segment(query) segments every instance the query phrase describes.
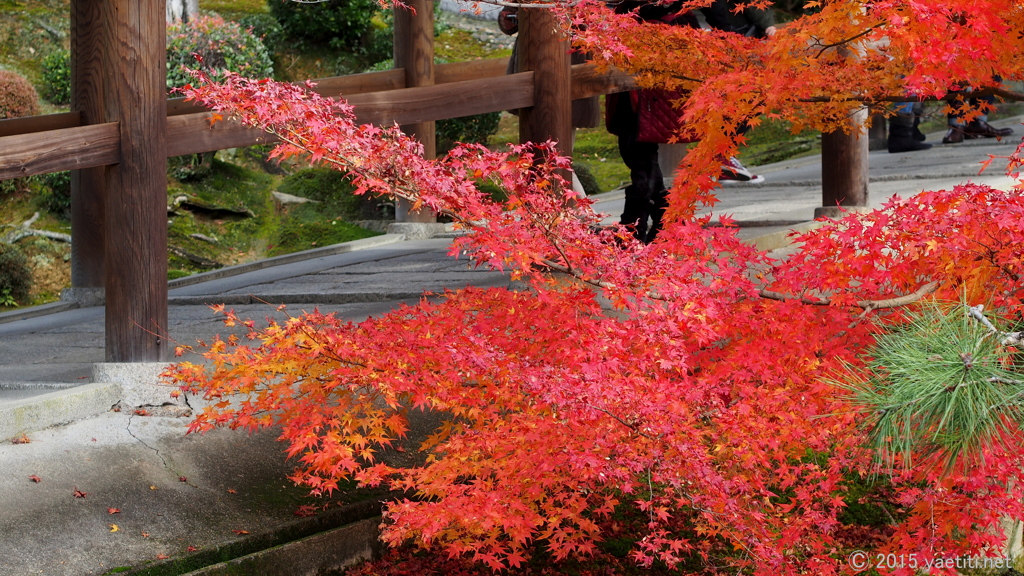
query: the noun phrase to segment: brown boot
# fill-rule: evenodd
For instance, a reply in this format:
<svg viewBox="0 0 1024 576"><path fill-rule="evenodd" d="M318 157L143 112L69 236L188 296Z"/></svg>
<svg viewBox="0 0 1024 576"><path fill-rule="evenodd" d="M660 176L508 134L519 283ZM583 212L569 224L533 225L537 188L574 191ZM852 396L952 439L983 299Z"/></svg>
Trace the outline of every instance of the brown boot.
<svg viewBox="0 0 1024 576"><path fill-rule="evenodd" d="M964 134L963 127L959 126L949 126L949 128L942 140L943 144L951 144L962 143L964 140Z"/></svg>
<svg viewBox="0 0 1024 576"><path fill-rule="evenodd" d="M979 118L971 121L964 128L964 135L968 138L1002 138L1013 134L1013 128L996 128L987 123L987 121Z"/></svg>

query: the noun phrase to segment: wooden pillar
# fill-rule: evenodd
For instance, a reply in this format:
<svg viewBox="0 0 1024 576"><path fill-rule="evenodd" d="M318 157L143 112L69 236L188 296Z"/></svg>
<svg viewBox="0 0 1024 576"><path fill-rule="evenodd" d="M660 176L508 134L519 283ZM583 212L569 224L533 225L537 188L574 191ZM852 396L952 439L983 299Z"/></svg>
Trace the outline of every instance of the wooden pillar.
<svg viewBox="0 0 1024 576"><path fill-rule="evenodd" d="M868 118L867 109L861 109L850 117L850 133L839 131L822 134L822 207L815 211L815 217L835 217L841 213L837 206L850 207L868 207L868 148L869 140L866 130Z"/></svg>
<svg viewBox="0 0 1024 576"><path fill-rule="evenodd" d="M104 167L71 171L71 226L72 232L71 261L72 288L101 288L104 284L104 206L105 198ZM83 125L102 123L104 119L102 82L103 46L101 3L87 0L72 0L70 8L71 32L71 109L80 112Z"/></svg>
<svg viewBox="0 0 1024 576"><path fill-rule="evenodd" d="M166 147L164 135L166 122L165 0L92 0L103 5L104 63L103 89L105 121L119 123L121 163L106 168L105 237L106 241L105 276L106 316L106 358L108 362L166 361L168 348L165 338L167 327L167 282Z"/></svg>
<svg viewBox="0 0 1024 576"><path fill-rule="evenodd" d="M549 139L557 141L559 151L566 156L572 154L571 74L570 43L559 29L550 11L542 8L522 8L518 11L519 25L517 52L517 69L521 72L534 70L534 106L519 111L520 142L541 142Z"/></svg>
<svg viewBox="0 0 1024 576"><path fill-rule="evenodd" d="M434 71L434 0L405 0L408 8L394 7L394 41L393 54L395 68L405 68L405 87L431 86L435 84ZM430 159L436 158L436 139L434 121L401 126L404 132L416 138L423 144L425 158ZM396 205L396 221L401 222L436 222L436 215L428 209L410 212L411 204L405 200L399 200Z"/></svg>

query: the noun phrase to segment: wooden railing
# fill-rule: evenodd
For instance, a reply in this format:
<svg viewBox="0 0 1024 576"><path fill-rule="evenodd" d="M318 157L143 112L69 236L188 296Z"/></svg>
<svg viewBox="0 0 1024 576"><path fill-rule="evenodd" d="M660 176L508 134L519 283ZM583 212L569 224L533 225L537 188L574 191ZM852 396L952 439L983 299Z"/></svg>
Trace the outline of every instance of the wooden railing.
<svg viewBox="0 0 1024 576"><path fill-rule="evenodd" d="M435 85L412 88L404 87L404 69L397 69L316 80L315 92L327 96L343 96L353 105L358 121L365 123L404 125L534 106L533 72L505 75L507 59L489 59L437 65ZM68 113L0 120L0 180L65 170L75 170L119 163L120 157L117 123L82 126L80 112ZM231 122L209 123L209 112L181 98L167 99L167 120L165 136L168 157L246 146L273 141L269 134ZM572 66L572 99L627 90L633 85L631 76L617 71L600 71L592 63Z"/></svg>

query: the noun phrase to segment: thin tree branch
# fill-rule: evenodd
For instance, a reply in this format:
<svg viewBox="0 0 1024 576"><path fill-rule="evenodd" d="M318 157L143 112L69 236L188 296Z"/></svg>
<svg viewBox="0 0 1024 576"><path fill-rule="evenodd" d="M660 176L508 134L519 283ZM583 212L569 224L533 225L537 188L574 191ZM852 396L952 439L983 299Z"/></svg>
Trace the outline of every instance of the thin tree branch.
<svg viewBox="0 0 1024 576"><path fill-rule="evenodd" d="M936 290L939 284L933 281L920 287L917 291L907 295L879 300L862 300L855 302L854 306L862 308L867 311L904 306L918 301L925 296ZM759 290L759 296L766 299L780 301L790 301L797 300L804 304L822 306L830 306L833 302L828 298L818 299L811 299L768 290Z"/></svg>

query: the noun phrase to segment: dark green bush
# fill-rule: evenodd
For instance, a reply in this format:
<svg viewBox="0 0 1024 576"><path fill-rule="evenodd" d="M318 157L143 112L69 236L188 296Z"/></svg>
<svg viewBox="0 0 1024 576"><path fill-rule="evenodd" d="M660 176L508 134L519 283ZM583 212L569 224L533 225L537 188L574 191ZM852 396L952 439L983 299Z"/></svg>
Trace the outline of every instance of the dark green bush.
<svg viewBox="0 0 1024 576"><path fill-rule="evenodd" d="M66 105L70 103L71 97L71 89L70 52L66 50L60 50L49 55L43 60L42 65L43 97L55 105Z"/></svg>
<svg viewBox="0 0 1024 576"><path fill-rule="evenodd" d="M0 119L15 118L39 114L38 94L35 89L27 79L20 75L10 71L0 69Z"/></svg>
<svg viewBox="0 0 1024 576"><path fill-rule="evenodd" d="M178 88L190 83L192 79L184 69L200 67L215 79L223 75L224 69L252 78L270 77L273 73L273 65L266 47L258 37L238 24L226 21L219 16L204 16L188 22L174 24L167 26L167 88ZM202 57L202 65L197 62L195 55Z"/></svg>
<svg viewBox="0 0 1024 576"><path fill-rule="evenodd" d="M585 164L578 162L573 162L573 169L585 193L589 196L601 193L601 188L596 178L590 170Z"/></svg>
<svg viewBox="0 0 1024 576"><path fill-rule="evenodd" d="M436 149L438 155L444 154L451 150L457 142L486 144L490 136L497 131L500 119L500 113L495 112L442 120L436 122Z"/></svg>
<svg viewBox="0 0 1024 576"><path fill-rule="evenodd" d="M41 208L65 220L70 219L71 207L71 177L70 172L65 171L41 175L37 177L41 186L37 196Z"/></svg>
<svg viewBox="0 0 1024 576"><path fill-rule="evenodd" d="M27 302L32 280L26 257L22 251L15 245L0 242L0 305L10 305L14 303L22 304Z"/></svg>
<svg viewBox="0 0 1024 576"><path fill-rule="evenodd" d="M249 31L255 36L260 39L271 54L283 45L285 38L284 30L274 17L269 14L264 13L262 14L246 14L238 18L236 21L242 28Z"/></svg>
<svg viewBox="0 0 1024 576"><path fill-rule="evenodd" d="M334 40L336 47L353 50L360 47L366 34L370 30L372 17L381 9L376 0L330 0L314 3L302 3L289 0L267 0L270 12L282 26L286 35L291 38L306 40L317 43L325 43Z"/></svg>

